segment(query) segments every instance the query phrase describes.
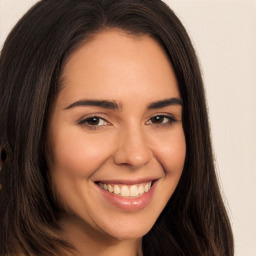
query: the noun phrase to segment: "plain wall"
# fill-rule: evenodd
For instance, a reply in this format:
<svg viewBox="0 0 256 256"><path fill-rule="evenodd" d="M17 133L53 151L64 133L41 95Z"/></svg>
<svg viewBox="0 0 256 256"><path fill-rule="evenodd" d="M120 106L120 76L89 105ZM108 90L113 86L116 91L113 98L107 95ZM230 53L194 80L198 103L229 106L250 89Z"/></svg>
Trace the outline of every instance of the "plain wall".
<svg viewBox="0 0 256 256"><path fill-rule="evenodd" d="M207 94L212 137L216 160L217 170L224 198L232 223L235 239L235 256L256 256L256 250L256 149L256 113L256 21L256 2L244 0L237 1L227 0L203 0L199 1L191 0L165 0L182 21L192 39L200 61ZM0 0L0 49L11 28L30 6L34 4L37 0Z"/></svg>

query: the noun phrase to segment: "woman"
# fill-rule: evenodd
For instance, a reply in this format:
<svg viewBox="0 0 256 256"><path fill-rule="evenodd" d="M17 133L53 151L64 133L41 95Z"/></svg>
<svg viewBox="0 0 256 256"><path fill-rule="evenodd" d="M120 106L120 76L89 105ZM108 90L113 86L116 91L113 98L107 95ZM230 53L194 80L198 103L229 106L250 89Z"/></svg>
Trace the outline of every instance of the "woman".
<svg viewBox="0 0 256 256"><path fill-rule="evenodd" d="M75 0L45 0L36 4L18 23L8 37L2 50L0 64L0 120L1 170L0 255L217 255L233 255L233 243L232 232L220 193L214 169L204 92L199 66L191 43L185 30L173 12L160 0Z"/></svg>

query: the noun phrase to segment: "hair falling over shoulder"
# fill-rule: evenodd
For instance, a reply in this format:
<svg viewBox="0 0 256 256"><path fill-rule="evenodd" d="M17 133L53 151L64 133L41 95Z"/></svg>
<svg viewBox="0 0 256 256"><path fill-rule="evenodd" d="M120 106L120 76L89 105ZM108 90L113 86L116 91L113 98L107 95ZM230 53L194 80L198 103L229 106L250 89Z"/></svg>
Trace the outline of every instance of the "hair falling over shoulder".
<svg viewBox="0 0 256 256"><path fill-rule="evenodd" d="M59 78L64 64L72 52L98 32L107 28L118 28L135 35L149 35L155 38L165 50L173 66L183 101L183 124L187 151L183 173L176 189L162 213L153 227L143 239L143 254L147 256L165 255L188 256L202 255L209 256L232 256L234 252L232 231L219 188L215 172L204 89L199 66L195 52L185 29L174 13L166 4L159 0L42 0L33 6L16 25L8 36L1 53L0 62L0 138L1 151L0 178L1 187L0 196L0 256L7 256L52 256L63 255L63 251L72 249L58 225L58 208L55 203L50 181L47 173L46 148L45 143L47 122L58 92Z"/></svg>

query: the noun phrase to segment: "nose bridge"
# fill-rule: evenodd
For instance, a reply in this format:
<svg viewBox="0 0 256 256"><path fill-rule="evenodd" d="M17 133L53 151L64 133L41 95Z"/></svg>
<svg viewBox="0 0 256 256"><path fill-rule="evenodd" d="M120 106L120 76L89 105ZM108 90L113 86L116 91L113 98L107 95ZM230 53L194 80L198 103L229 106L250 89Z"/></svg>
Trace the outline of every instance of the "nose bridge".
<svg viewBox="0 0 256 256"><path fill-rule="evenodd" d="M115 153L114 159L116 164L123 164L131 166L136 168L142 166L146 165L150 160L152 157L152 152L148 145L147 137L146 137L144 131L143 133L143 128L138 125L136 127L131 125L130 126L123 129L121 129L118 141L117 149Z"/></svg>

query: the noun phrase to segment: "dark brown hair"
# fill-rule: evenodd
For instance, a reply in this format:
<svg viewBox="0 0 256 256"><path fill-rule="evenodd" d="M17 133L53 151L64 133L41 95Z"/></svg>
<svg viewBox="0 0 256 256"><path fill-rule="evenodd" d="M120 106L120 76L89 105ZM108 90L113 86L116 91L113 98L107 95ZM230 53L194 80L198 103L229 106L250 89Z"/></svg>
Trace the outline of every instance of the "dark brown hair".
<svg viewBox="0 0 256 256"><path fill-rule="evenodd" d="M13 29L5 42L0 59L0 145L4 145L4 158L1 162L0 223L0 255L53 256L59 255L59 249L68 245L65 240L58 225L56 214L57 210L52 198L52 193L47 177L47 168L45 143L47 120L58 91L59 78L67 57L82 43L101 30L108 28L118 28L135 35L150 35L158 41L166 51L176 74L183 103L183 124L187 151L183 173L175 192L153 227L143 239L143 255L174 255L193 256L197 255L222 256L233 256L233 237L228 217L220 193L215 173L203 84L197 59L189 38L182 24L169 7L159 0L42 0L29 10Z"/></svg>

